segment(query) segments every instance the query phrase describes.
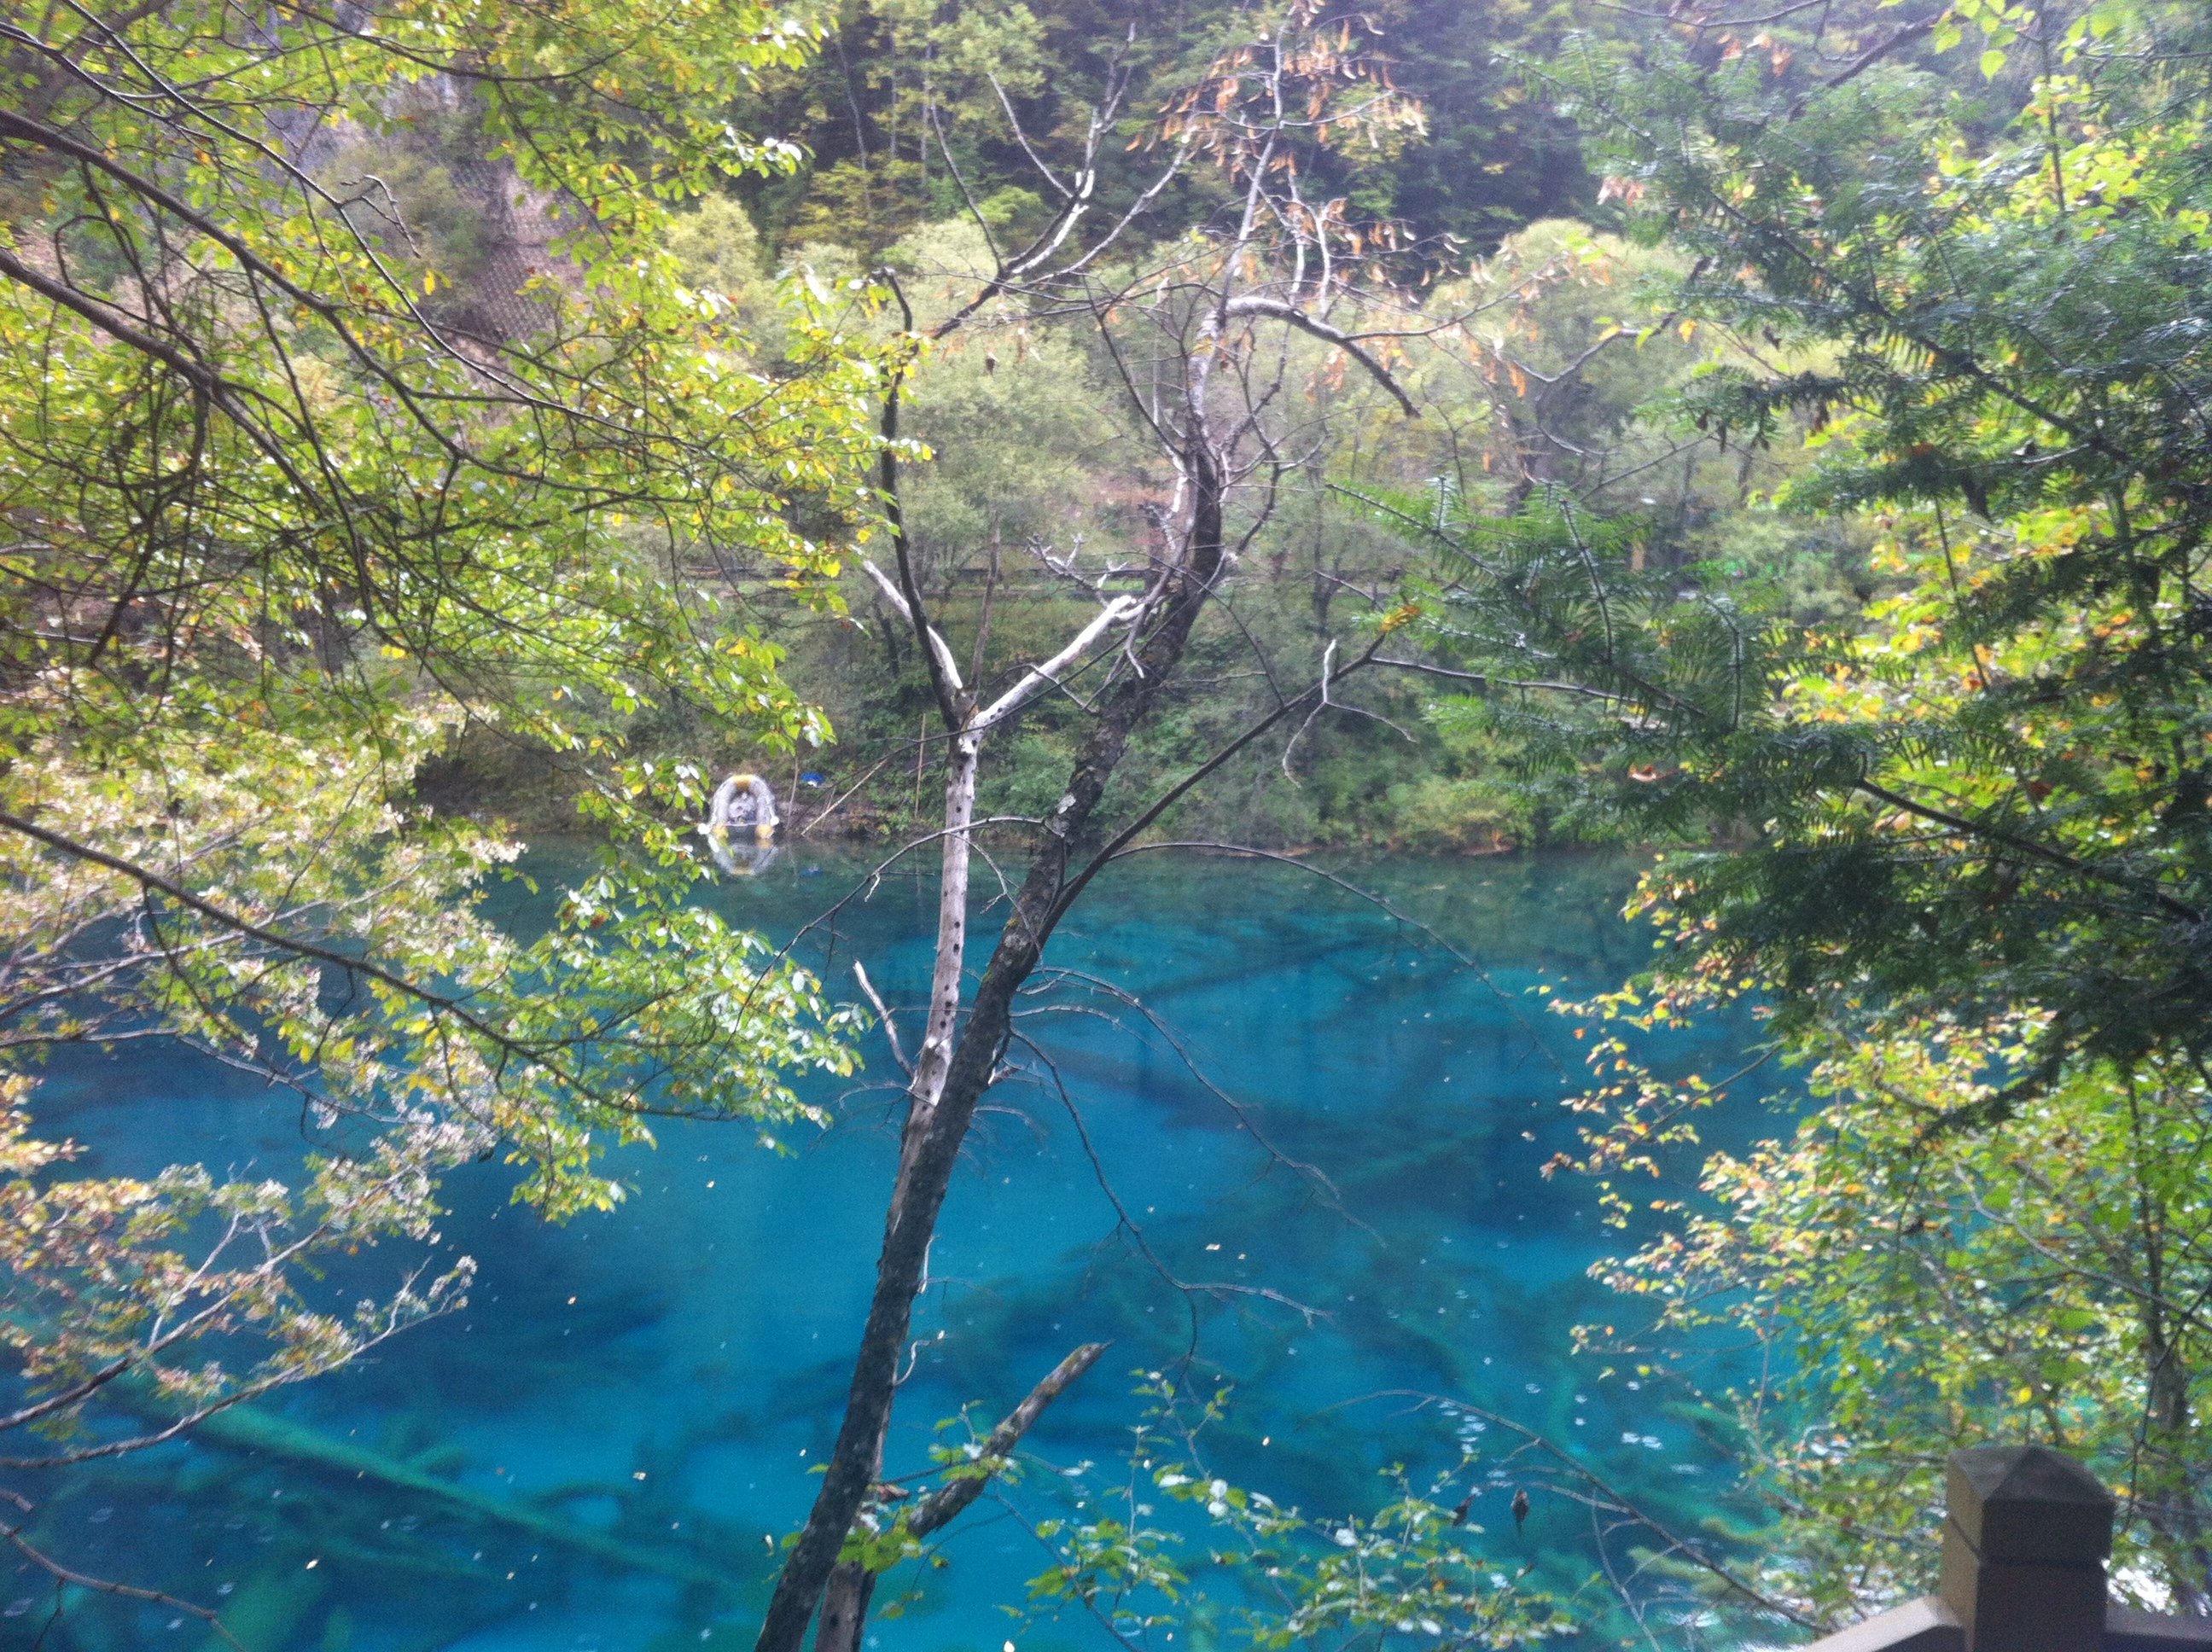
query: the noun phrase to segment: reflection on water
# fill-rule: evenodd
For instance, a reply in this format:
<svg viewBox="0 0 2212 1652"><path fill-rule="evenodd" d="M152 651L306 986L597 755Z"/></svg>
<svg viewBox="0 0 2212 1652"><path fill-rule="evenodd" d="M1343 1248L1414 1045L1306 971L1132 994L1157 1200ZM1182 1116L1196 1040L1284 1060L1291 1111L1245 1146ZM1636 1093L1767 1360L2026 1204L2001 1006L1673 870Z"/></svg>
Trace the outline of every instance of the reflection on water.
<svg viewBox="0 0 2212 1652"><path fill-rule="evenodd" d="M1718 1468L1648 1387L1569 1353L1569 1327L1609 1308L1583 1270L1610 1248L1583 1188L1537 1173L1573 1133L1559 1099L1580 1077L1574 1041L1529 990L1610 986L1648 958L1648 942L1613 916L1632 870L1620 859L1399 860L1355 872L1485 966L1479 971L1317 878L1261 862L1157 857L1122 868L1090 896L1050 955L1062 987L1030 1001L1022 1026L1059 1080L1011 1084L994 1093L947 1208L888 1461L895 1472L924 1464L933 1424L972 1400L995 1416L1080 1341L1115 1345L1030 1438L1053 1461L1112 1460L1141 1409L1127 1373L1197 1348L1239 1391L1214 1449L1217 1471L1309 1509L1367 1510L1382 1499L1382 1465L1444 1469L1477 1428L1381 1392L1443 1393L1543 1430L1687 1527L1698 1525ZM496 1164L458 1177L442 1241L482 1263L471 1308L220 1436L116 1466L57 1490L44 1528L71 1559L215 1602L252 1649L608 1652L748 1644L781 1534L801 1521L830 1442L871 1277L894 1142L893 1067L875 1042L869 1073L838 1098L842 1123L787 1157L763 1152L741 1125L676 1124L618 1163L637 1195L617 1212L552 1230L509 1206ZM299 1120L220 1071L139 1053L56 1070L40 1096L42 1122L92 1143L94 1170L148 1169L187 1151L238 1166L297 1156ZM906 1613L872 1628L878 1652L998 1649L1043 1554L1017 1523L982 1503L948 1546ZM922 996L933 887L889 880L842 922L828 968L842 993L856 955L892 1004ZM1518 1538L1504 1508L1519 1470L1473 1477L1495 1559L1571 1589L1590 1573L1587 1512L1542 1495ZM836 896L857 869L803 847L716 895L733 918L787 934ZM125 1601L84 1602L45 1642L82 1649L206 1643L200 1626ZM21 1571L1 1603L0 1645L29 1644L52 1600ZM1103 1629L1073 1617L1021 1631L1024 1652L1110 1646ZM1182 1294L1167 1277L1291 1297L1315 1316L1241 1291ZM400 1266L395 1255L362 1259L364 1280ZM1725 1058L1681 1039L1686 1063ZM1142 1235L1120 1224L1102 1175ZM1079 1108L1097 1163L1070 1123Z"/></svg>
<svg viewBox="0 0 2212 1652"><path fill-rule="evenodd" d="M727 878L750 878L765 874L781 857L785 846L773 839L763 839L741 833L734 834L719 823L700 828L715 866Z"/></svg>

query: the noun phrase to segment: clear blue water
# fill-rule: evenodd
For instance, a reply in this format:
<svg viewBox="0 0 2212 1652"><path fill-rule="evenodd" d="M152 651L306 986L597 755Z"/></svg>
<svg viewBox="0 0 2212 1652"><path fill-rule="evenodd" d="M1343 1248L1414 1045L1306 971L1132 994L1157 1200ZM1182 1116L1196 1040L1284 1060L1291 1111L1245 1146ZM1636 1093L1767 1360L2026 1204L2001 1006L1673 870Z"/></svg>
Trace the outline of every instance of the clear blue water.
<svg viewBox="0 0 2212 1652"><path fill-rule="evenodd" d="M1570 1327L1620 1311L1584 1272L1621 1241L1597 1226L1588 1187L1537 1173L1574 1136L1560 1100L1581 1078L1576 1042L1529 990L1611 986L1649 958L1649 940L1614 915L1634 868L1619 858L1396 860L1346 868L1480 961L1479 972L1357 899L1279 865L1161 856L1132 863L1098 887L1054 944L1051 962L1139 993L1165 1031L1101 995L1039 999L1024 1029L1052 1056L1097 1149L1094 1166L1055 1090L1015 1083L994 1094L946 1211L888 1461L895 1470L921 1466L936 1423L969 1401L994 1418L1079 1341L1110 1339L1113 1350L1030 1436L1050 1461L1113 1460L1142 1410L1131 1373L1187 1354L1237 1386L1230 1419L1212 1438L1216 1471L1306 1509L1366 1512L1385 1498L1377 1468L1403 1460L1422 1479L1458 1459L1454 1423L1383 1391L1444 1394L1542 1429L1660 1512L1694 1527L1725 1473L1653 1388L1570 1353ZM895 1141L890 1060L875 1037L860 1080L822 1090L842 1122L778 1157L741 1124L677 1124L618 1163L637 1193L619 1212L552 1229L509 1205L495 1164L456 1179L442 1246L482 1265L471 1307L290 1400L285 1418L498 1498L518 1498L732 1582L724 1591L611 1563L294 1456L202 1442L54 1484L41 1529L72 1561L228 1606L254 1652L608 1652L748 1644L781 1535L802 1520L835 1426L872 1272ZM297 1157L296 1110L209 1066L142 1052L58 1066L40 1095L40 1121L88 1142L95 1171L147 1169L187 1152L235 1167ZM985 1502L965 1516L938 1568L885 1584L920 1598L870 1631L878 1652L988 1652L1017 1636L1024 1652L1086 1652L1114 1643L1079 1616L1024 1625L1005 1613L1047 1558L1018 1522ZM155 1608L86 1600L49 1626L52 1594L18 1570L0 1619L0 1643L83 1649L209 1644L204 1630ZM842 921L830 969L842 994L856 955L894 1004L921 994L933 887L893 879ZM1564 1590L1586 1583L1593 1565L1588 1512L1545 1495L1517 1537L1504 1505L1517 1467L1469 1478L1495 1558ZM716 895L732 917L786 935L844 890L854 863L800 852ZM1189 1298L1163 1275L1272 1289L1315 1309L1316 1320L1255 1296ZM1715 1071L1742 1027L1681 1037L1668 1059ZM1054 1476L1034 1473L1015 1496L1032 1514L1053 1512ZM1119 1225L1101 1173L1143 1233ZM356 1264L375 1284L398 1256Z"/></svg>

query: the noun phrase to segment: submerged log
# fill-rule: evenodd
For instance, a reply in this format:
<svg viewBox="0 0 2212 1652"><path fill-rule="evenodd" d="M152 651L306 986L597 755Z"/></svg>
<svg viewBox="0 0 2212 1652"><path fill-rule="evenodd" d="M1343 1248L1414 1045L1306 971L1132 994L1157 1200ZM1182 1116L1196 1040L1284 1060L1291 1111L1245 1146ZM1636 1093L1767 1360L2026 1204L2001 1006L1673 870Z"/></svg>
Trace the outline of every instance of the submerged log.
<svg viewBox="0 0 2212 1652"><path fill-rule="evenodd" d="M203 1643L202 1652L235 1652L240 1646L250 1652L280 1652L297 1643L298 1633L329 1592L330 1577L323 1572L297 1570L280 1574L264 1574L249 1580L225 1606L221 1614L222 1631L210 1633Z"/></svg>
<svg viewBox="0 0 2212 1652"><path fill-rule="evenodd" d="M349 1478L433 1500L464 1518L529 1534L552 1545L629 1570L729 1592L742 1587L744 1581L709 1567L689 1554L625 1540L516 1500L495 1497L439 1477L408 1463L277 1415L241 1404L209 1416L192 1429L190 1437L202 1444L234 1452L257 1454L337 1479ZM149 1394L135 1392L113 1396L135 1411L161 1416L161 1404Z"/></svg>

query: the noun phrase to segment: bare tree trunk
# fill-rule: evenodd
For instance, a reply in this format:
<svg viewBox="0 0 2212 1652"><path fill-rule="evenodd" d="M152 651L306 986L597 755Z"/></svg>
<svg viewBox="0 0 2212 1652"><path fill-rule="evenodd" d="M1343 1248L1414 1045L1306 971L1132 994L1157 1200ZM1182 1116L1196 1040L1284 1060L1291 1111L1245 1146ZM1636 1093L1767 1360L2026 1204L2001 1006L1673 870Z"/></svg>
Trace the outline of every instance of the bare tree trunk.
<svg viewBox="0 0 2212 1652"><path fill-rule="evenodd" d="M942 1089L951 1061L962 993L966 943L974 802L981 741L977 732L964 729L951 740L945 798L939 907L934 967L925 1029L910 1080L908 1119L902 1135L901 1168L894 1184L891 1222L896 1223L899 1200L910 1182L908 1166ZM856 1652L872 1594L875 1574L864 1565L842 1562L834 1566L823 1594L816 1643L817 1652ZM886 1404L878 1424L865 1480L872 1484L879 1477L890 1413Z"/></svg>
<svg viewBox="0 0 2212 1652"><path fill-rule="evenodd" d="M1089 838L1092 816L1135 728L1179 665L1198 615L1221 565L1222 513L1218 463L1209 452L1192 467L1212 484L1197 495L1188 555L1164 577L1160 618L1138 653L1139 666L1109 691L994 950L965 1024L948 1036L949 1054L933 1104L921 1101L927 1050L918 1059L914 1103L908 1110L872 1303L858 1351L843 1423L814 1508L779 1578L756 1652L799 1652L808 1624L876 1473L877 1453L889 1421L897 1369L934 1228L976 1105L992 1082L1008 1041L1014 995L1035 969L1060 912L1071 855ZM930 1015L957 1017L960 971L940 948ZM972 819L973 753L969 754L967 804ZM951 907L940 903L940 940ZM964 932L964 888L957 917ZM949 982L949 999L934 989Z"/></svg>
<svg viewBox="0 0 2212 1652"><path fill-rule="evenodd" d="M1182 360L1181 406L1166 417L1146 413L1176 470L1188 518L1179 555L1165 557L1142 603L1116 598L1065 648L980 714L943 639L929 624L908 555L896 484L897 377L884 406L884 494L900 580L868 568L887 601L909 621L953 745L947 787L945 869L927 1033L918 1055L875 1284L838 1439L808 1520L777 1581L756 1652L800 1652L807 1625L877 1475L912 1314L939 1213L977 1104L997 1078L1012 1036L1012 1005L1071 902L1106 862L1094 816L1134 732L1177 674L1198 617L1224 571L1225 506L1238 444L1255 431L1263 396L1217 428L1210 409L1215 367L1231 349L1230 328L1267 319L1326 340L1372 374L1413 416L1416 406L1362 343L1299 305L1261 293L1238 294L1268 225L1280 131L1305 100L1306 58L1263 41L1269 64L1252 112L1261 135L1241 127L1231 173L1246 191ZM962 1022L968 859L977 742L1121 622L1141 627L1132 657L1098 694L1093 720ZM1048 240L1017 258L936 333L960 324L1015 275L1028 276L1086 207L1092 174L1086 169ZM1283 704L1155 801L1107 846L1115 849L1222 762L1304 700ZM823 1652L852 1652L872 1584L848 1576L839 1583ZM1232 92L1248 78L1243 59L1224 60L1218 85ZM1070 277L1091 262L1094 250L1064 267ZM1111 123L1093 118L1091 150ZM1325 669L1318 695L1343 670ZM910 328L912 313L888 275ZM1301 208L1296 222L1322 222Z"/></svg>
<svg viewBox="0 0 2212 1652"><path fill-rule="evenodd" d="M917 1055L910 1091L915 1109L924 1114L938 1101L951 1059L963 985L973 817L981 738L972 727L956 733L951 743L945 799L940 895L934 968L924 1034Z"/></svg>
<svg viewBox="0 0 2212 1652"><path fill-rule="evenodd" d="M841 1562L835 1566L823 1594L816 1635L815 1652L858 1652L872 1595L877 1574L859 1562Z"/></svg>
<svg viewBox="0 0 2212 1652"><path fill-rule="evenodd" d="M2193 1420L2189 1402L2190 1375L2167 1321L2164 1210L2139 1183L2138 1203L2147 1286L2140 1311L2147 1367L2147 1399L2143 1444L2156 1462L2158 1483L2144 1514L2148 1524L2179 1553L2189 1556L2197 1570L2194 1578L2177 1565L2168 1575L2176 1607L2186 1614L2203 1615L2212 1610L2212 1595L2197 1579L2212 1576L2212 1545L2207 1542L2206 1524L2198 1491L2198 1470L2192 1446Z"/></svg>

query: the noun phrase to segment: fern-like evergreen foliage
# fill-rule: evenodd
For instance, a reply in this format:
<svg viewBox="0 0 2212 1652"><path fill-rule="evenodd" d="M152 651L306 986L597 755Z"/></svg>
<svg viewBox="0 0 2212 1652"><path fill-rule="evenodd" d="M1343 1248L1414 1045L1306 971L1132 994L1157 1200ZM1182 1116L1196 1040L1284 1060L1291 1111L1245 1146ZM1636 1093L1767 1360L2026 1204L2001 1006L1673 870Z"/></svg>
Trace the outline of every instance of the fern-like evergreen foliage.
<svg viewBox="0 0 2212 1652"><path fill-rule="evenodd" d="M1639 517L1592 513L1564 489L1536 491L1510 515L1494 514L1484 500L1442 482L1424 496L1360 495L1375 516L1426 551L1426 575L1415 586L1431 674L1463 681L1465 695L1434 712L1443 721L1480 721L1514 743L1533 785L1565 776L1577 782L1565 799L1591 836L1621 831L1666 840L1701 832L1712 799L1682 783L1686 764L1741 732L1756 685L1776 676L1792 639L1776 624L1773 593L1757 589L1710 588L1698 569L1665 566L1650 554L1657 525Z"/></svg>
<svg viewBox="0 0 2212 1652"><path fill-rule="evenodd" d="M1911 28L1936 47L1983 27L1983 75L2032 74L2021 113L1994 142L1970 136L1971 86L1883 64L1812 80L1782 53L1650 50L1594 73L1581 94L1606 132L1607 188L1633 236L1674 244L1693 260L1664 298L1671 319L1723 340L1674 408L1686 428L1746 447L1810 447L1814 461L1767 503L1778 511L1873 513L1884 593L1850 622L1807 626L1729 571L1668 562L1632 521L1597 521L1541 495L1501 524L1449 496L1380 506L1434 557L1430 641L1438 659L1482 677L1483 714L1527 732L1531 751L1575 770L1583 807L1614 812L1644 837L1727 838L1729 847L1668 859L1651 890L1706 957L1759 970L1781 987L1784 1017L1876 1001L1899 1012L2036 1004L2051 1017L2036 1060L1992 1109L2050 1082L2070 1058L2201 1057L2212 1042L2212 600L2204 589L2205 530L2212 512L2212 319L2201 77L2169 13L2151 6L2009 9L1984 2Z"/></svg>
<svg viewBox="0 0 2212 1652"><path fill-rule="evenodd" d="M1652 1311L1583 1328L1588 1348L1673 1390L1734 1445L1761 1524L1744 1542L1755 1587L1803 1620L1838 1629L1932 1585L1944 1459L1962 1444L2043 1439L2080 1456L2124 1496L2112 1584L2122 1600L2187 1614L2212 1612L2212 1477L2207 1474L2205 1104L2212 889L2212 609L2206 598L2212 311L2201 20L2151 3L2026 7L1908 8L1850 58L1685 26L1579 86L1624 230L1682 260L1647 301L1710 354L1672 409L1683 433L1756 452L1787 477L1765 507L1870 524L1877 588L1856 614L1816 621L1732 568L1692 561L1657 523L1594 519L1573 498L1536 491L1504 521L1453 495L1370 502L1427 561L1419 668L1462 674L1452 715L1517 729L1534 775L1638 839L1677 838L1643 884L1673 942L1650 975L1571 1012L1594 1031L1579 1150L1554 1161L1589 1178L1609 1221L1657 1226L1602 1277ZM1773 1007L1772 1044L1810 1083L1756 1059L1729 1076L1662 1072L1644 1037L1750 995ZM1698 1123L1718 1099L1772 1085L1790 1114L1780 1139L1711 1152ZM1674 1200L1649 1179L1680 1153L1703 1158L1698 1193ZM1756 1353L1716 1382L1709 1357L1721 1342Z"/></svg>

